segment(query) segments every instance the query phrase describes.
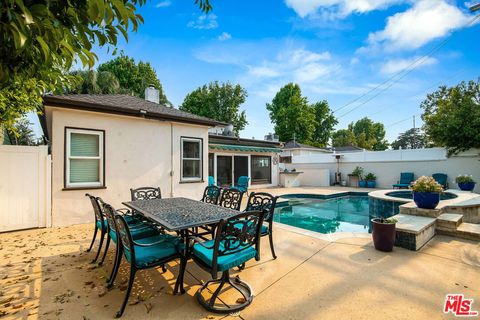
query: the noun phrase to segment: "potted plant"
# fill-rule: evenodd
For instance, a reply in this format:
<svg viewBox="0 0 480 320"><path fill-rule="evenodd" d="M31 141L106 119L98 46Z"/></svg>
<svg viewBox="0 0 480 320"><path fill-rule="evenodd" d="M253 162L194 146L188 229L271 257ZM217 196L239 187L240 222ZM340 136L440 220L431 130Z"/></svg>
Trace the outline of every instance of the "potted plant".
<svg viewBox="0 0 480 320"><path fill-rule="evenodd" d="M464 191L472 191L475 187L476 182L474 181L472 176L464 174L465 175L461 175L457 176L455 180L459 188L460 189Z"/></svg>
<svg viewBox="0 0 480 320"><path fill-rule="evenodd" d="M443 191L442 187L433 177L429 176L420 176L410 187L413 192L413 199L416 204L418 208L429 209L435 209L438 204L440 200L440 195Z"/></svg>
<svg viewBox="0 0 480 320"><path fill-rule="evenodd" d="M365 177L366 183L368 188L375 188L376 186L376 178L375 174L371 173L368 173Z"/></svg>
<svg viewBox="0 0 480 320"><path fill-rule="evenodd" d="M361 167L357 166L352 172L352 176L356 176L358 179L358 187L362 187L362 188L366 187L366 182L367 181L363 180L363 175L364 169Z"/></svg>
<svg viewBox="0 0 480 320"><path fill-rule="evenodd" d="M380 251L389 252L393 250L394 242L395 244L396 226L397 220L393 218L375 218L371 220L373 227L372 236L374 244L375 249Z"/></svg>

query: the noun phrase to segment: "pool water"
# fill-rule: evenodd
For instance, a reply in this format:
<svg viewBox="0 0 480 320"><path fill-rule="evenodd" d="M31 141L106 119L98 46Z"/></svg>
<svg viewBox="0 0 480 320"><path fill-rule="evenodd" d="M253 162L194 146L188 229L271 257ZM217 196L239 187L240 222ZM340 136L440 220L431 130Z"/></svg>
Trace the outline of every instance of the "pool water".
<svg viewBox="0 0 480 320"><path fill-rule="evenodd" d="M281 203L275 210L274 221L292 226L301 228L326 234L337 232L369 232L370 227L369 206L369 200L367 195L358 196L354 195L349 195L327 199L322 199L311 197L300 198L296 196L288 197L288 203Z"/></svg>

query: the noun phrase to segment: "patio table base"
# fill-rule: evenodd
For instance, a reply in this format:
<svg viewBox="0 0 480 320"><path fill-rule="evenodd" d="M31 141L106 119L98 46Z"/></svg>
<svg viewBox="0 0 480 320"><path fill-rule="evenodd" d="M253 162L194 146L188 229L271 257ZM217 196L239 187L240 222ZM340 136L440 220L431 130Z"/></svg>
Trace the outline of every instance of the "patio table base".
<svg viewBox="0 0 480 320"><path fill-rule="evenodd" d="M198 302L207 310L211 312L220 313L230 313L242 310L243 309L250 305L253 300L253 295L251 290L248 284L240 279L238 276L234 277L230 277L229 271L223 271L221 278L207 281L197 292L196 295ZM216 306L215 303L222 289L227 282L232 288L241 293L243 297L243 302L233 305L226 305L223 307ZM210 298L211 299L206 300L202 295L203 290L207 289L210 285L219 283L218 287Z"/></svg>

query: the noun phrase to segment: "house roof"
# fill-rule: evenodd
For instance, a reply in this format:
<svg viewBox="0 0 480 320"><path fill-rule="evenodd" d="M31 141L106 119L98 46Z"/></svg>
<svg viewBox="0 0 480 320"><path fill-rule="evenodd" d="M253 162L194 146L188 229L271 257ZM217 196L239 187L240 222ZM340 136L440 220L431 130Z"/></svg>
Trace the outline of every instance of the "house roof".
<svg viewBox="0 0 480 320"><path fill-rule="evenodd" d="M335 150L337 152L352 152L363 151L363 148L358 147L354 146L343 146L339 147L335 147L329 148L327 149L332 152Z"/></svg>
<svg viewBox="0 0 480 320"><path fill-rule="evenodd" d="M206 117L199 116L176 109L145 100L138 97L122 94L70 94L68 95L47 95L43 97L43 101L44 105L73 109L77 109L98 112L134 116L143 117L153 119L165 120L210 126L223 125L227 125L227 123L220 122Z"/></svg>
<svg viewBox="0 0 480 320"><path fill-rule="evenodd" d="M230 136L224 136L220 135L210 134L209 137L209 145L214 145L247 146L251 147L274 148L281 148L281 142L262 140L248 139Z"/></svg>
<svg viewBox="0 0 480 320"><path fill-rule="evenodd" d="M286 149L295 149L299 148L312 149L316 149L320 151L325 151L325 149L312 146L305 144L299 143L296 141L292 140L287 142L286 142L283 148Z"/></svg>

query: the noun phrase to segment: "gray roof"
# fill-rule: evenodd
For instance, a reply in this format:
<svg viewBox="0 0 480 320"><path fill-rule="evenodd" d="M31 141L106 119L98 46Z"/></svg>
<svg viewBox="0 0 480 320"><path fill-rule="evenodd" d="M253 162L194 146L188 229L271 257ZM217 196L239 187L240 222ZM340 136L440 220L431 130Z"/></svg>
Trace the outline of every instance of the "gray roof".
<svg viewBox="0 0 480 320"><path fill-rule="evenodd" d="M291 141L286 142L284 146L284 149L304 148L312 149L325 150L325 149L312 146L300 143L296 142L298 141L291 140Z"/></svg>
<svg viewBox="0 0 480 320"><path fill-rule="evenodd" d="M237 145L248 146L264 147L279 148L282 144L280 142L264 140L258 140L242 138L230 136L217 135L213 134L209 134L209 144Z"/></svg>
<svg viewBox="0 0 480 320"><path fill-rule="evenodd" d="M122 94L70 94L68 95L47 95L43 97L44 105L67 108L84 110L107 113L118 114L165 120L198 124L210 126L223 125L228 124L208 118L196 115L176 109L145 100L138 97Z"/></svg>

